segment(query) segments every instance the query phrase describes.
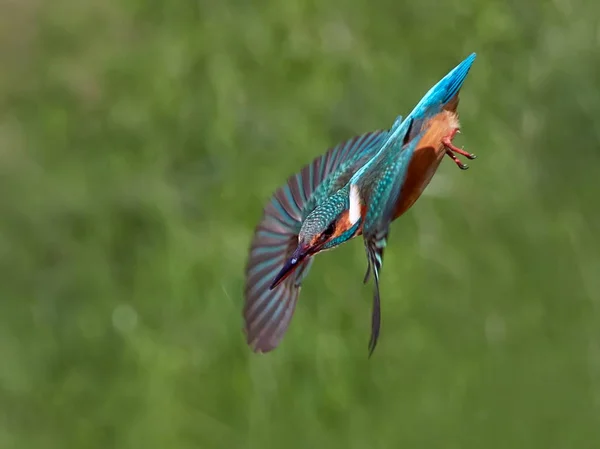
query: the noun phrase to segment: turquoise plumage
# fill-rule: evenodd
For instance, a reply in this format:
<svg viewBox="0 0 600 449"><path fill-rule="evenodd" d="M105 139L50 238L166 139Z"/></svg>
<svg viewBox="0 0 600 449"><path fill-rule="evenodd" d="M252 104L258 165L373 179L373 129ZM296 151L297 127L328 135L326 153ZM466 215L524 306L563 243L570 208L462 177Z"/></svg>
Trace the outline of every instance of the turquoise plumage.
<svg viewBox="0 0 600 449"><path fill-rule="evenodd" d="M295 308L302 281L307 274L315 254L335 247L359 235L363 234L368 262L365 283L372 271L375 282L369 355L374 351L380 330L380 310L379 277L390 224L398 215L398 206L403 200L401 195L415 151L426 142L424 135L431 128L434 118L444 110L456 109L458 94L475 58L473 53L432 87L405 119L398 117L390 129L371 132L351 139L331 149L288 179L287 183L276 192L264 211L263 217L256 229L246 270L246 280L244 316L248 344L257 352L270 351L278 345L288 327Z"/></svg>
<svg viewBox="0 0 600 449"><path fill-rule="evenodd" d="M286 184L277 190L265 208L262 218L255 231L246 268L245 304L244 308L245 330L249 344L258 352L266 352L276 347L287 328L294 312L302 281L308 272L312 263L312 257L298 263L293 275L284 280L274 289L269 288L280 269L289 259L297 245L300 230L308 215L323 201L347 182L351 175L380 149L387 135L386 131L373 131L350 139L332 148L289 178Z"/></svg>

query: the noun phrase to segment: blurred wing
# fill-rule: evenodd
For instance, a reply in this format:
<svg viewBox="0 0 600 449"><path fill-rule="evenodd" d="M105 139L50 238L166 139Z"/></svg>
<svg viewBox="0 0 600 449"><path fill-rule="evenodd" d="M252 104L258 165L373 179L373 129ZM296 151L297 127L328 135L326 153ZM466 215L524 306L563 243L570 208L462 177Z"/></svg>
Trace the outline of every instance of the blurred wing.
<svg viewBox="0 0 600 449"><path fill-rule="evenodd" d="M342 186L356 169L376 152L386 135L386 131L374 131L355 137L332 148L306 166L297 174L291 176L285 185L277 190L264 210L263 216L255 230L246 269L244 317L247 342L257 352L267 352L277 347L289 325L294 312L302 281L307 274L313 259L306 259L291 275L272 290L269 289L271 282L296 247L298 234L303 219L315 206L319 195L326 195L338 186Z"/></svg>
<svg viewBox="0 0 600 449"><path fill-rule="evenodd" d="M309 258L302 262L290 276L272 290L268 289L277 273L296 247L296 237L284 231L274 222L266 223L262 222L257 230L254 241L250 250L250 258L246 273L245 305L244 309L245 327L247 342L256 352L267 352L276 348L287 329L294 312L302 281L308 272L313 260Z"/></svg>

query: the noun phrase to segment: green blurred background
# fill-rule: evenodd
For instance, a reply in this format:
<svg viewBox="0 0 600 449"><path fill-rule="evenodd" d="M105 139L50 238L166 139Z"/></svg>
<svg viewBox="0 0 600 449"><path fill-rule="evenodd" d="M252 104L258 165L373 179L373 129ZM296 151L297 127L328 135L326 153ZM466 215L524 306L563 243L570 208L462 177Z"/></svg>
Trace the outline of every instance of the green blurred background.
<svg viewBox="0 0 600 449"><path fill-rule="evenodd" d="M583 449L600 447L600 191L598 186L600 155L600 3L587 0L439 2L275 0L256 1L62 0L0 0L0 449L376 448ZM382 338L372 359L367 359L372 287L361 283L367 265L361 239L318 257L304 286L296 316L280 348L266 355L251 354L241 331L242 294L248 245L267 198L289 175L337 142L367 131L390 126L398 114L407 114L429 87L473 50L479 54L463 89L460 109L463 132L455 142L479 156L464 173L447 158L423 197L393 226L382 278Z"/></svg>

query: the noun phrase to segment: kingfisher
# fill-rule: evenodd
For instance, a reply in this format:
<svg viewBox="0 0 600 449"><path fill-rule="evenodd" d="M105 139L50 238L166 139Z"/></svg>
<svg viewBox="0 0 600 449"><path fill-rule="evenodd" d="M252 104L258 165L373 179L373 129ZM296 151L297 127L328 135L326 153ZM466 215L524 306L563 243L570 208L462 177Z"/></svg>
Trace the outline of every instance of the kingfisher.
<svg viewBox="0 0 600 449"><path fill-rule="evenodd" d="M247 344L256 352L269 352L279 345L290 324L303 281L309 271L316 254L332 249L358 236L363 236L367 259L366 283L373 272L374 285L369 356L373 353L379 337L381 320L379 278L391 223L407 211L420 196L431 180L445 155L449 156L463 171L469 167L460 161L457 154L472 160L476 156L454 146L453 139L460 129L457 109L460 90L477 55L473 52L430 89L406 118L399 116L388 130L376 130L354 137L331 148L289 178L273 195L263 210L263 216L255 229L246 266L245 299L243 311Z"/></svg>

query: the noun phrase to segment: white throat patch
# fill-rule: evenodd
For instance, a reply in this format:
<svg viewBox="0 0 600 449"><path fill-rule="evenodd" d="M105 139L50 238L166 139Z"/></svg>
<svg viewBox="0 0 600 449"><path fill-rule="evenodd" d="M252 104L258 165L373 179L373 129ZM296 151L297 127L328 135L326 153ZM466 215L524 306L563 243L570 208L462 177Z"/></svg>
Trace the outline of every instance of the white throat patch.
<svg viewBox="0 0 600 449"><path fill-rule="evenodd" d="M359 192L358 188L355 184L351 184L350 189L349 200L350 204L349 211L349 220L351 225L353 225L360 219L361 215L361 201Z"/></svg>

